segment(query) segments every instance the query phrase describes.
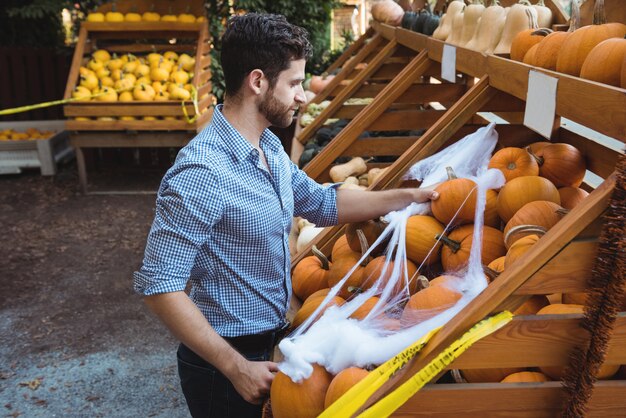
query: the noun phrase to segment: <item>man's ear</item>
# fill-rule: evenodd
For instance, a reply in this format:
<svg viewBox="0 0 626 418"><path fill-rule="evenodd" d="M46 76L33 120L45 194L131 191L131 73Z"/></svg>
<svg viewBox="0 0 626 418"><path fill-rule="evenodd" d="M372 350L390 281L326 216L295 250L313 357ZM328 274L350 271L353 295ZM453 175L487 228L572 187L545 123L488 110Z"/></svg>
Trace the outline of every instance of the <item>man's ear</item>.
<svg viewBox="0 0 626 418"><path fill-rule="evenodd" d="M258 69L254 69L249 73L248 77L248 86L254 93L258 95L262 93L266 86L267 81L262 70Z"/></svg>

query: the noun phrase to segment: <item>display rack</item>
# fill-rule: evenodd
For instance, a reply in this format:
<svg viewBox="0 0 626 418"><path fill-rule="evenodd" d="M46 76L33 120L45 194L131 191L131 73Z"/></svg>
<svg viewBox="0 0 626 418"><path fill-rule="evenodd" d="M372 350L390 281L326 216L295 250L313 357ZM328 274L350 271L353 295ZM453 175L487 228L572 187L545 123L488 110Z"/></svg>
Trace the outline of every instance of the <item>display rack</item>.
<svg viewBox="0 0 626 418"><path fill-rule="evenodd" d="M594 261L604 214L615 183L615 165L626 141L626 90L530 66L499 57L489 56L457 48L457 70L478 77L478 81L456 102L370 186L371 191L402 187L402 177L411 166L457 140L471 125L482 126L492 117L497 120L496 129L499 133L499 146L525 146L542 138L522 124L530 70L539 71L557 79L555 126L551 141L573 144L585 155L588 171L604 180L596 189L590 181L582 186L593 192L554 227L520 260L508 268L475 299L450 321L427 345L420 354L371 397L364 407L369 406L399 386L481 319L493 313L517 308L531 296L585 291ZM589 340L588 333L578 326L582 315L534 316L517 316L508 326L477 343L452 364L453 368L472 369L518 367L563 366L569 363L569 352ZM455 384L429 384L399 409L395 416L455 416L461 413L468 416L553 416L561 410L564 393L560 382L508 384L459 383ZM626 380L610 380L597 383L588 406L588 416L621 416L626 406L626 399L618 394L626 390ZM620 313L615 324L604 364L626 364L626 313ZM358 117L364 121L348 135L342 132L327 147L347 147L341 143L355 137L379 115L365 107ZM342 230L340 226L326 229L311 242L327 255ZM440 63L443 43L427 38L425 49L414 47L416 56ZM380 25L387 34L393 30L396 41L406 46L423 44L422 36ZM596 141L593 136L610 137L618 146ZM572 121L584 129L568 128ZM299 255L310 253L310 246ZM294 257L295 266L301 257Z"/></svg>

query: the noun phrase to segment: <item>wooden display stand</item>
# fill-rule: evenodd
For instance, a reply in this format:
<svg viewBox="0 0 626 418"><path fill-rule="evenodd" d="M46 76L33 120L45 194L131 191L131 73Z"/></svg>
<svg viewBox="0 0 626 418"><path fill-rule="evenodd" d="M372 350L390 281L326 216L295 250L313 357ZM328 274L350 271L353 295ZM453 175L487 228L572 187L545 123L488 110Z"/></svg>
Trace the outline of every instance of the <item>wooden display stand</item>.
<svg viewBox="0 0 626 418"><path fill-rule="evenodd" d="M583 184L592 193L556 225L521 259L506 270L441 330L414 359L369 399L365 406L369 406L403 383L476 323L488 315L505 310L514 310L531 296L585 291L594 261L602 218L615 183L614 172L616 162L626 140L626 90L600 84L530 66L494 56L487 56L459 48L457 52L457 70L469 73L481 71L480 79L392 164L370 189L377 190L401 187L403 174L415 163L437 152L464 135L463 131L472 125L481 126L497 112L500 117L496 128L499 133L499 146L524 146L543 138L521 124L528 86L529 71L534 70L558 79L556 98L556 120L551 141L573 144L585 155L588 170L605 180L596 188L591 184ZM478 342L452 364L451 368L470 369L551 366L567 366L571 349L588 341L588 333L578 326L582 315L534 316L518 316L507 326ZM395 416L513 416L526 417L555 416L561 410L564 393L559 382L516 384L429 384L399 409ZM626 405L626 380L598 381L588 406L589 416L622 416ZM626 364L626 313L619 313L604 364L613 365ZM589 138L587 134L564 127L561 117L619 141L615 148ZM342 227L325 228L312 243L328 255L333 243L341 235ZM417 55L441 62L442 43L428 38L426 49ZM397 39L408 35L395 28ZM366 119L367 107L358 117ZM341 134L329 146L342 141ZM410 38L404 38L403 45L411 44ZM359 135L357 128L350 137Z"/></svg>
<svg viewBox="0 0 626 418"><path fill-rule="evenodd" d="M121 55L125 53L140 54L170 51L186 53L195 58L194 76L191 82L197 92L198 114L191 100L184 103L175 100L158 102L152 101L114 102L84 101L70 102L64 106L64 113L67 118L66 129L70 131L70 142L76 150L80 185L83 193L87 192L87 176L83 148L162 147L183 147L211 118L215 98L211 95L210 46L207 22L184 23L180 22L143 22L82 22L64 97L69 99L79 79L79 69L95 50L102 49ZM198 16L204 15L203 3L198 1L182 4L169 0L143 1L138 2L116 1L117 11L124 13L132 11L155 11L162 15L188 13ZM102 5L97 11L104 13L111 10L111 3ZM136 120L119 120L120 116L134 116ZM156 119L143 120L144 117L155 117ZM108 120L101 117L114 118Z"/></svg>

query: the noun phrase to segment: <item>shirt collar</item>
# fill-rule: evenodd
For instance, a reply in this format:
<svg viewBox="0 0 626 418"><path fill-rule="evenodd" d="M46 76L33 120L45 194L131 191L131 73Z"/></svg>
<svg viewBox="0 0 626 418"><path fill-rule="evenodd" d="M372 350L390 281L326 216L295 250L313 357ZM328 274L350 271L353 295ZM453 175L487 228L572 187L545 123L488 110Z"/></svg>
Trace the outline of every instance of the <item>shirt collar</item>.
<svg viewBox="0 0 626 418"><path fill-rule="evenodd" d="M238 161L245 160L253 152L254 148L226 119L222 113L223 104L220 104L215 107L212 118L212 124L216 127L219 134L224 142L231 151ZM260 139L260 143L268 147L271 151L276 152L282 147L280 140L269 129L265 129L262 133Z"/></svg>

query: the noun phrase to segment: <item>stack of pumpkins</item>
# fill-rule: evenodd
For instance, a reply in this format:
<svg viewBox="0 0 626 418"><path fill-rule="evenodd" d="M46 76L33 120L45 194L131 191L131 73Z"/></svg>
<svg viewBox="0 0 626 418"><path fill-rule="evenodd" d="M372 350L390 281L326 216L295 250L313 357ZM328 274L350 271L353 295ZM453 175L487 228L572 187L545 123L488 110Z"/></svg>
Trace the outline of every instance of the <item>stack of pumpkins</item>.
<svg viewBox="0 0 626 418"><path fill-rule="evenodd" d="M499 149L491 158L489 167L501 169L507 182L499 191L489 190L487 196L482 243L482 261L488 280L492 280L518 260L572 209L584 200L589 193L580 187L586 172L585 157L574 146L564 143L537 142L523 148L511 147ZM441 197L432 203L432 215L416 215L409 218L406 228L407 269L410 280L409 287L410 298L399 314L386 312L382 318L386 327L393 330L405 327L432 316L454 304L461 296L453 282L460 280L458 272L466 268L473 239L473 225L476 200L475 184L471 179L457 178L449 170L449 180L435 188ZM305 302L294 318L293 324L296 328L315 311L328 293L359 261L363 252L380 236L386 225L378 220L347 225L346 233L335 242L329 258L315 249L314 255L305 258L294 268L292 281L294 294ZM329 305L341 305L358 293L371 287L374 281L380 277L385 263L392 263L382 252L383 244L357 267ZM540 370L508 369L462 370L462 377L469 382L504 382L559 380L563 372L562 367L545 367ZM572 313L582 312L586 293L575 294L535 295L515 311L515 315ZM351 316L357 320L364 318L379 300L375 295ZM619 366L604 366L599 375L600 379L609 378L617 372ZM418 273L418 266L424 264L423 270L433 273L430 280ZM451 223L452 230L444 234L445 226ZM382 279L383 287L389 278L387 273ZM316 369L316 373L323 374L323 368ZM622 308L626 310L626 299Z"/></svg>
<svg viewBox="0 0 626 418"><path fill-rule="evenodd" d="M592 25L581 27L577 0L573 0L569 31L565 32L554 32L544 29L528 29L519 33L512 41L511 50L511 59L522 61L527 64L619 87L626 88L626 25L619 23L607 23L604 8L604 0L596 0Z"/></svg>
<svg viewBox="0 0 626 418"><path fill-rule="evenodd" d="M449 44L489 54L510 54L512 39L519 33L526 30L551 27L553 18L551 10L544 5L544 0L539 0L534 6L527 0L522 0L510 7L505 8L499 5L498 0L490 0L489 6L485 7L482 0L471 0L468 6L463 0L452 0L449 4L446 12L442 17L440 26L435 31L432 36Z"/></svg>

